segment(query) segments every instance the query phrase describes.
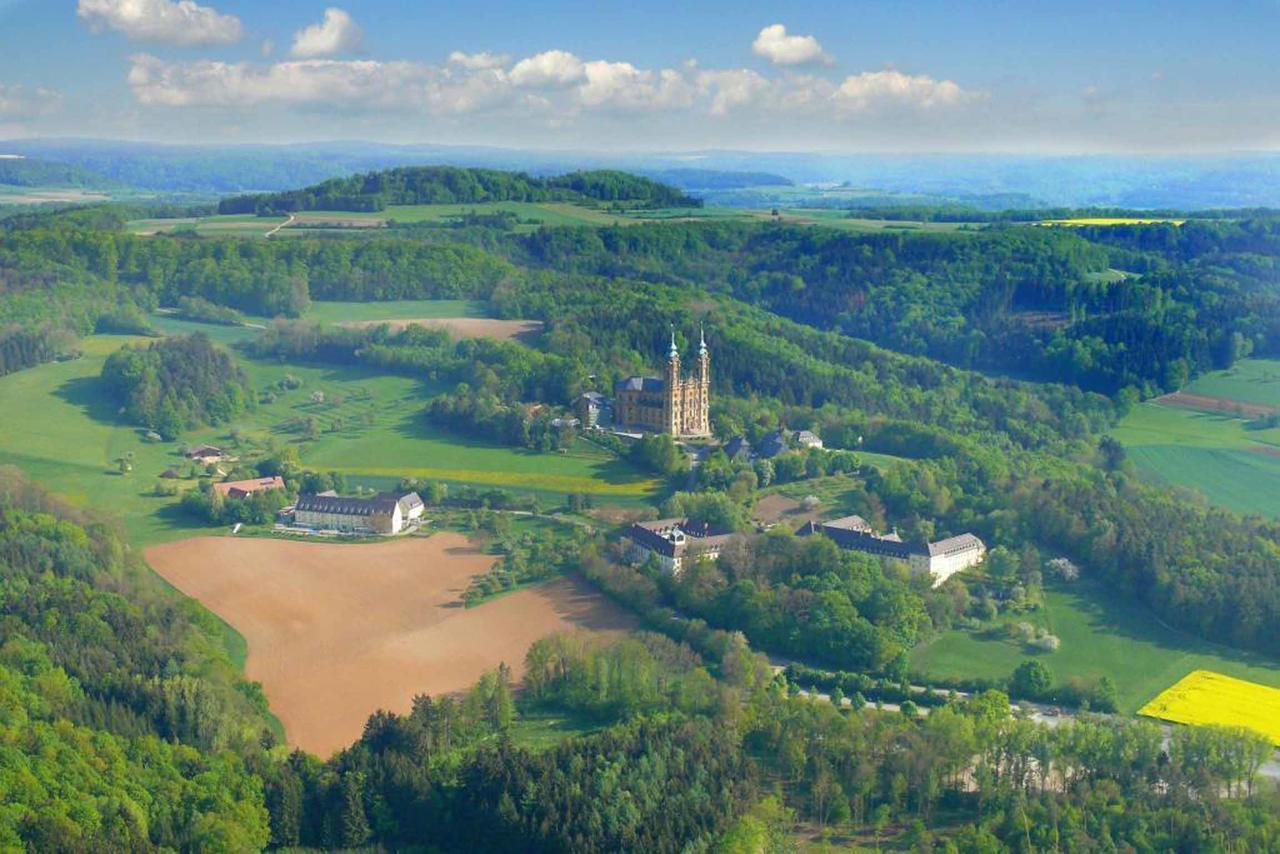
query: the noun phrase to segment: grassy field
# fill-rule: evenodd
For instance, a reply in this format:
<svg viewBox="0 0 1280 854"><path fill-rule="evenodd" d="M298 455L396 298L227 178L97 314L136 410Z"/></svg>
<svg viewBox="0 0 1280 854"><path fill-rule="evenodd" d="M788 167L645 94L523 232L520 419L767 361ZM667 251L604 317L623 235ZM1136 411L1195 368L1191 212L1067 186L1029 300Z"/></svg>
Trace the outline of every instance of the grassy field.
<svg viewBox="0 0 1280 854"><path fill-rule="evenodd" d="M1061 639L1061 649L1051 653L1028 653L1019 641L978 635L958 630L948 631L915 649L911 658L912 671L934 677L1006 679L1018 664L1034 656L1045 662L1059 682L1074 676L1092 679L1108 675L1117 685L1120 711L1132 714L1152 698L1194 670L1205 669L1280 688L1280 663L1219 647L1168 628L1143 607L1083 579L1068 587L1056 586L1046 590L1046 607L1037 613L1010 618L1046 628Z"/></svg>
<svg viewBox="0 0 1280 854"><path fill-rule="evenodd" d="M198 235L262 237L288 222L274 235L279 238L312 236L381 227L389 223L445 223L472 212L484 214L510 212L520 220L516 232L530 232L541 226L606 226L678 221L765 221L773 219L770 209L719 207L661 209L618 212L566 203L493 202L489 203L391 206L380 212L308 211L297 214L291 223L284 217L262 217L246 214L174 219L142 219L129 222L126 227L133 233L148 235L169 231L193 229ZM905 231L950 232L981 227L982 224L850 218L844 210L833 208L781 208L781 220L792 224L821 225L847 231Z"/></svg>
<svg viewBox="0 0 1280 854"><path fill-rule="evenodd" d="M1134 408L1111 434L1124 444L1129 456L1143 473L1161 482L1197 490L1215 504L1240 513L1259 513L1280 519L1280 428L1251 430L1245 421L1230 415L1179 408L1148 402ZM1230 371L1210 373L1187 388L1186 392L1280 407L1280 362L1248 359Z"/></svg>
<svg viewBox="0 0 1280 854"><path fill-rule="evenodd" d="M398 300L381 302L353 302L333 301L313 302L304 319L325 323L353 322L391 320L407 318L483 318L489 316L483 302L470 300Z"/></svg>
<svg viewBox="0 0 1280 854"><path fill-rule="evenodd" d="M1280 360L1258 359L1246 359L1227 370L1210 373L1198 379L1184 390L1190 393L1213 397L1219 397L1249 403L1280 408Z"/></svg>
<svg viewBox="0 0 1280 854"><path fill-rule="evenodd" d="M160 473L169 468L187 474L180 446L205 441L235 449L232 431L248 446L295 444L305 465L394 481L405 475L555 494L586 492L626 504L643 502L657 490L659 484L590 444L582 443L567 454L539 454L462 439L427 428L420 414L425 398L436 390L410 378L382 376L358 369L243 362L255 388L264 389L290 374L302 382L300 388L279 392L279 398L228 425L191 431L177 443L148 443L137 428L118 422L115 403L105 396L96 381L107 354L134 339L121 336L93 336L81 342L85 355L77 360L43 365L0 378L0 463L14 465L74 503L97 508L120 518L130 541L142 544L167 541L209 531L183 516L175 507L177 498L152 495ZM180 332L191 326L230 335L254 333L250 330L164 320L167 331ZM120 475L117 460L132 454L132 473ZM324 402L312 401L313 392L323 392ZM179 486L190 487L192 480L179 480Z"/></svg>
<svg viewBox="0 0 1280 854"><path fill-rule="evenodd" d="M566 738L591 734L605 728L601 723L582 717L563 712L542 710L521 711L511 727L509 734L514 743L529 750L539 752L556 747Z"/></svg>

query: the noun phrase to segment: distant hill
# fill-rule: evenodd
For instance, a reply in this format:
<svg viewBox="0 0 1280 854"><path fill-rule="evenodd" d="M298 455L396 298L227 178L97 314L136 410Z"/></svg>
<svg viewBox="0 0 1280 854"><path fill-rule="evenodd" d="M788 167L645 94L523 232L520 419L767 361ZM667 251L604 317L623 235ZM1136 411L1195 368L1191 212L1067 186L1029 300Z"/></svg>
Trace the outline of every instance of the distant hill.
<svg viewBox="0 0 1280 854"><path fill-rule="evenodd" d="M282 145L185 145L99 140L25 139L0 142L0 151L76 166L137 190L215 195L280 191L316 184L331 178L399 167L449 165L518 172L537 177L560 175L576 170L620 170L645 176L705 199L708 205L809 206L815 201L808 195L780 192L790 183L826 188L855 187L885 195L885 204L962 204L986 210L1039 207L1109 207L1201 210L1209 208L1280 207L1280 152L1188 156L945 154L855 154L713 150L685 152L538 151L475 146L419 144L406 145L345 141ZM871 204L864 198L852 203L855 208Z"/></svg>
<svg viewBox="0 0 1280 854"><path fill-rule="evenodd" d="M107 189L118 185L105 176L74 165L40 159L21 157L0 157L0 185L27 187L71 187L87 189Z"/></svg>
<svg viewBox="0 0 1280 854"><path fill-rule="evenodd" d="M636 170L638 174L669 185L690 191L709 190L730 190L760 187L794 186L793 181L781 175L765 172L737 171L691 168L672 168L655 170L643 169Z"/></svg>
<svg viewBox="0 0 1280 854"><path fill-rule="evenodd" d="M479 203L509 201L532 202L563 201L601 203L620 203L643 208L696 207L702 203L671 186L625 172L609 170L575 172L555 177L537 178L524 173L443 166L397 168L329 180L307 188L276 193L245 195L224 199L218 207L221 214L273 214L315 210L346 211L380 211L391 205Z"/></svg>

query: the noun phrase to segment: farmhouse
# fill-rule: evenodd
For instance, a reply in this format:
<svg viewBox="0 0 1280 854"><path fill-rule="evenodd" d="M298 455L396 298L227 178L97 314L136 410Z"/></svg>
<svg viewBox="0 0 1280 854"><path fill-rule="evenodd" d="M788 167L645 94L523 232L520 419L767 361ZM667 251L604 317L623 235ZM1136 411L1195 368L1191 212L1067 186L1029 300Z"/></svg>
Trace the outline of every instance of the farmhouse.
<svg viewBox="0 0 1280 854"><path fill-rule="evenodd" d="M224 498L235 499L242 499L258 492L285 489L284 480L279 476L273 476L249 480L233 481L213 484L213 491Z"/></svg>
<svg viewBox="0 0 1280 854"><path fill-rule="evenodd" d="M218 447L205 444L186 449L184 456L202 465L207 465L229 459L224 451Z"/></svg>
<svg viewBox="0 0 1280 854"><path fill-rule="evenodd" d="M402 493L382 493L371 498L341 497L333 494L300 496L294 508L294 523L299 526L321 530L332 530L347 533L399 534L410 523L421 518L424 510L423 502L416 492Z"/></svg>
<svg viewBox="0 0 1280 854"><path fill-rule="evenodd" d="M714 533L704 524L681 518L673 518L646 522L636 522L627 534L630 544L627 556L636 563L644 562L652 556L656 558L663 570L677 576L688 561L702 559L717 560L725 544L734 534L724 532Z"/></svg>
<svg viewBox="0 0 1280 854"><path fill-rule="evenodd" d="M614 418L621 427L668 434L679 437L707 437L711 435L709 420L710 382L710 358L704 335L700 337L700 344L694 373L690 378L682 375L680 357L673 330L664 377L634 376L620 381L615 388Z"/></svg>
<svg viewBox="0 0 1280 854"><path fill-rule="evenodd" d="M913 572L920 574L931 574L935 588L957 572L981 563L986 553L985 544L975 535L967 533L926 544L905 543L896 532L885 535L878 534L864 518L854 515L822 523L811 523L801 530L802 534L822 534L833 540L839 547L902 561L908 564Z"/></svg>

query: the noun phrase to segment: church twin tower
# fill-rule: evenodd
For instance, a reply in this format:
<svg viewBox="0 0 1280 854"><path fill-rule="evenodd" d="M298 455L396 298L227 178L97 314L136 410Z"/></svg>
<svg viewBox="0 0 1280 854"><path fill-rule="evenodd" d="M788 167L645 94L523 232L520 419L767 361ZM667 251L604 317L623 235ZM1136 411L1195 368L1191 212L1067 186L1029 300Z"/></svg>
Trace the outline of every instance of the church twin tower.
<svg viewBox="0 0 1280 854"><path fill-rule="evenodd" d="M707 437L711 435L709 417L710 395L710 357L704 335L700 335L697 359L692 376L683 377L681 367L681 360L673 329L664 377L630 377L619 382L615 390L615 421L621 426L642 431L666 433L678 437Z"/></svg>
<svg viewBox="0 0 1280 854"><path fill-rule="evenodd" d="M710 358L704 335L701 330L697 360L693 375L686 379L681 372L681 361L673 329L664 382L665 389L664 412L664 431L676 436L703 437L711 435L709 420L710 386Z"/></svg>

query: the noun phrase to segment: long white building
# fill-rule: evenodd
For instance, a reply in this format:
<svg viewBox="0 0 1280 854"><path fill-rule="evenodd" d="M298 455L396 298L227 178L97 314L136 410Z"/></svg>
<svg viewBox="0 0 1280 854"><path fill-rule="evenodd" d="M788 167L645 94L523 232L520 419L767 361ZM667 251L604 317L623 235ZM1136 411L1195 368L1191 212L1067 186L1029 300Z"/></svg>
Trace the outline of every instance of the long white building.
<svg viewBox="0 0 1280 854"><path fill-rule="evenodd" d="M423 502L416 492L402 493L382 493L371 498L344 497L333 494L301 495L294 508L294 524L315 530L357 533L398 534L409 524L422 516L424 509Z"/></svg>
<svg viewBox="0 0 1280 854"><path fill-rule="evenodd" d="M860 516L854 515L822 523L810 523L803 533L822 533L842 548L859 551L906 562L914 573L931 575L936 588L953 575L963 570L980 564L985 557L986 547L982 540L969 532L923 545L904 542L896 533L883 535L876 533L868 522Z"/></svg>

